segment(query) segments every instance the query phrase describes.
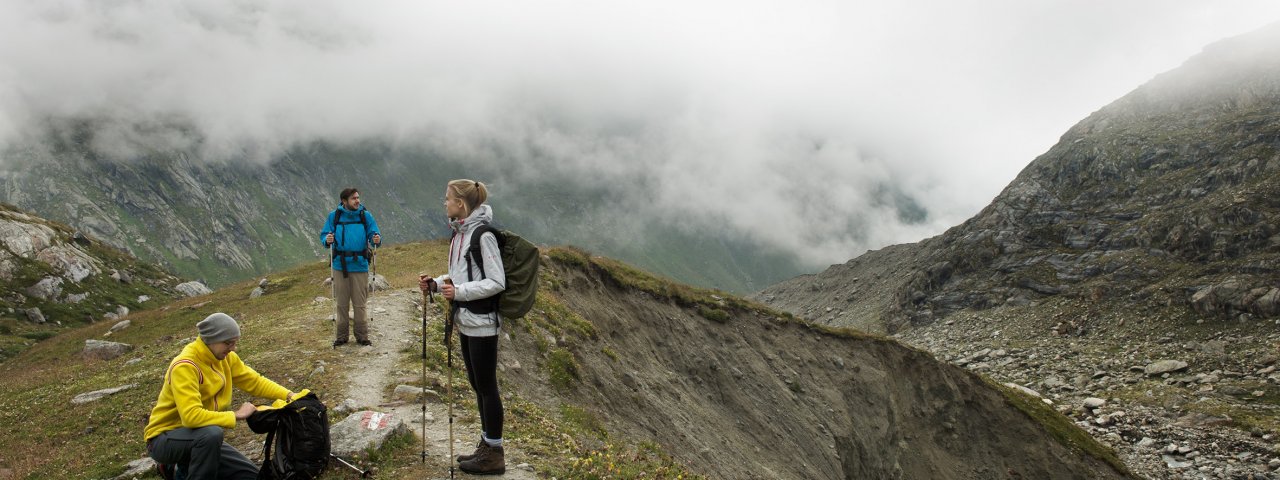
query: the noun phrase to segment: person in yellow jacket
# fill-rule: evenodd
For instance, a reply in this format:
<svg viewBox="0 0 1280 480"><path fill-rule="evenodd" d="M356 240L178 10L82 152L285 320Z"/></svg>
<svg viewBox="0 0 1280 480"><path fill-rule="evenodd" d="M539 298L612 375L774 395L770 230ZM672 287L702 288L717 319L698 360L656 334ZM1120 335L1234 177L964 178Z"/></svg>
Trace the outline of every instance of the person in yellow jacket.
<svg viewBox="0 0 1280 480"><path fill-rule="evenodd" d="M236 449L223 441L224 431L235 427L237 420L246 420L256 407L247 401L231 411L232 386L257 397L290 401L294 394L246 365L234 351L240 336L240 327L233 318L223 313L214 313L198 323L199 338L186 345L180 354L169 363L156 405L152 410L144 434L149 456L159 464L180 466L187 480L214 479L257 479L258 468Z"/></svg>

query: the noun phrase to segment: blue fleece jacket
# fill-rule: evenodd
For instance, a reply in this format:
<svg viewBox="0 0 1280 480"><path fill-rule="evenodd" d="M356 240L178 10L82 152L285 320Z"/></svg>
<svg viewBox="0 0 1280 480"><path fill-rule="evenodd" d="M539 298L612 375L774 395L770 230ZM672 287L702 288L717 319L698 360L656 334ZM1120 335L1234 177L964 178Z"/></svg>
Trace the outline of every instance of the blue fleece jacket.
<svg viewBox="0 0 1280 480"><path fill-rule="evenodd" d="M343 206L334 211L330 211L325 224L319 236L322 243L326 248L330 248L329 244L325 242L325 237L330 233L335 233L336 250L340 254L332 261L332 268L339 271L343 269L342 263L344 259L341 252L361 252L371 243L374 234L380 234L378 227L373 215L362 206L357 210L351 210ZM366 272L370 269L368 260L362 256L350 256L345 258L347 272ZM364 215L367 226L367 230L360 222L360 215ZM341 218L335 220L335 214L341 211Z"/></svg>

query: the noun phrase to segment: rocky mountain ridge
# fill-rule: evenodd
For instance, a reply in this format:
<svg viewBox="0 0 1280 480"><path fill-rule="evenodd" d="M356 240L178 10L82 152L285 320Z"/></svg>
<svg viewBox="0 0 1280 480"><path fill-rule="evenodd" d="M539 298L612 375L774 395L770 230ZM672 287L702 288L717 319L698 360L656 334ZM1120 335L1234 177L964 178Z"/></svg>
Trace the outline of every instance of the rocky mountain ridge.
<svg viewBox="0 0 1280 480"><path fill-rule="evenodd" d="M496 224L540 243L569 243L630 261L654 271L692 283L739 292L753 291L801 271L796 259L789 254L725 235L704 236L659 221L625 217L618 213L635 211L617 202L609 184L583 186L580 179L556 177L552 172L533 175L500 166L517 160L463 161L418 148L392 146L392 142L374 141L336 145L321 142L295 147L262 164L242 159L218 161L198 157L195 151L154 150L134 158L114 158L94 149L97 130L90 121L0 152L0 199L66 223L183 276L218 286L327 256L317 236L327 214L336 207L340 189L356 186L390 243L449 236L440 200L447 180L473 177L489 184Z"/></svg>
<svg viewBox="0 0 1280 480"><path fill-rule="evenodd" d="M1031 164L980 214L936 237L867 253L815 275L799 277L766 289L757 298L821 323L886 332L965 368L1042 395L1102 442L1112 447L1140 474L1173 479L1275 478L1280 458L1280 376L1276 375L1280 297L1280 28L1280 23L1237 38L1224 40L1081 121Z"/></svg>
<svg viewBox="0 0 1280 480"><path fill-rule="evenodd" d="M890 332L930 323L959 310L1025 305L1057 295L1099 302L1143 302L1182 305L1197 312L1221 318L1271 318L1280 313L1280 129L1280 25L1242 37L1224 41L1086 118L1067 132L1058 144L1036 159L980 214L936 237L918 243L871 252L813 276L805 276L770 287L758 295L768 303L826 323ZM863 295L850 286L876 282L876 295ZM866 306L870 315L840 315ZM869 280L863 272L894 272Z"/></svg>
<svg viewBox="0 0 1280 480"><path fill-rule="evenodd" d="M150 265L142 263L92 237L63 225L40 218L5 204L0 205L0 291L4 292L0 299L0 359L12 356L39 340L56 334L63 329L104 320L113 320L128 315L129 311L169 300L180 294L177 288L180 280Z"/></svg>

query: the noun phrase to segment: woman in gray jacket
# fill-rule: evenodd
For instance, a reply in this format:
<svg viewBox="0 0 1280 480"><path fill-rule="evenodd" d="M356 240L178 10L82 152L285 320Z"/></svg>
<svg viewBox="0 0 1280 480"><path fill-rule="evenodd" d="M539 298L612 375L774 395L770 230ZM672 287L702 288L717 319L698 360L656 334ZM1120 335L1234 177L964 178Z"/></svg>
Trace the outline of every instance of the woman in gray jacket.
<svg viewBox="0 0 1280 480"><path fill-rule="evenodd" d="M496 376L500 319L495 300L505 288L506 280L497 238L491 231L482 231L479 241L481 261L471 258L472 235L479 227L492 221L492 208L484 203L488 196L487 188L481 183L466 178L448 182L444 202L445 208L453 233L450 245L447 274L436 278L420 277L420 287L425 291L437 291L450 300L455 326L458 332L467 378L476 395L482 431L476 450L471 455L458 455L459 467L463 472L474 474L500 474L506 471L502 443L503 409Z"/></svg>

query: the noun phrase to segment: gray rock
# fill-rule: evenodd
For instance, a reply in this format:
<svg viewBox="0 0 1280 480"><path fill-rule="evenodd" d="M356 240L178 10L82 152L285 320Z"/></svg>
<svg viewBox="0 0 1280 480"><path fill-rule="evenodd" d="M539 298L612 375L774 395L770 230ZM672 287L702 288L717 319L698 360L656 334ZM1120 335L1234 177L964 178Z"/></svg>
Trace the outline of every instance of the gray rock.
<svg viewBox="0 0 1280 480"><path fill-rule="evenodd" d="M639 385L634 373L632 372L625 372L622 377L622 383L629 388L633 390L637 390ZM734 369L736 370L736 366Z"/></svg>
<svg viewBox="0 0 1280 480"><path fill-rule="evenodd" d="M28 320L34 323L38 324L42 324L46 322L46 318L44 316L41 312L39 308L31 308L23 310L23 311Z"/></svg>
<svg viewBox="0 0 1280 480"><path fill-rule="evenodd" d="M258 286L265 289L268 285L269 283L268 279L264 277L264 278L260 279Z"/></svg>
<svg viewBox="0 0 1280 480"><path fill-rule="evenodd" d="M44 262L62 272L62 275L73 282L78 282L100 271L96 265L98 261L80 249L67 245L53 245L41 251L36 256L37 260Z"/></svg>
<svg viewBox="0 0 1280 480"><path fill-rule="evenodd" d="M126 270L120 270L119 273L119 282L126 284L132 284L132 277L130 273Z"/></svg>
<svg viewBox="0 0 1280 480"><path fill-rule="evenodd" d="M1089 397L1084 400L1083 404L1085 408L1094 409L1100 408L1106 404L1106 402L1104 399L1093 397Z"/></svg>
<svg viewBox="0 0 1280 480"><path fill-rule="evenodd" d="M63 279L60 277L54 277L50 276L42 279L35 284L25 289L25 293L30 297L38 298L44 300L54 300L61 295Z"/></svg>
<svg viewBox="0 0 1280 480"><path fill-rule="evenodd" d="M1199 428L1228 426L1234 423L1233 419L1228 416L1219 417L1196 412L1188 414L1178 418L1173 424L1184 427Z"/></svg>
<svg viewBox="0 0 1280 480"><path fill-rule="evenodd" d="M117 332L129 327L131 324L131 320L125 320L115 324L110 328L110 332Z"/></svg>
<svg viewBox="0 0 1280 480"><path fill-rule="evenodd" d="M1041 394L1033 390L1018 384L1010 382L1004 384L1005 386L1022 392L1028 395L1038 398L1044 398Z"/></svg>
<svg viewBox="0 0 1280 480"><path fill-rule="evenodd" d="M366 410L353 413L340 422L331 426L330 430L332 454L346 457L351 457L362 455L368 450L378 450L392 435L404 435L411 434L411 430L405 422L393 414L376 412Z"/></svg>
<svg viewBox="0 0 1280 480"><path fill-rule="evenodd" d="M154 474L156 466L156 462L149 457L146 457L129 462L126 466L126 471L122 474L112 479L115 480L129 480L141 477L145 477L148 474Z"/></svg>
<svg viewBox="0 0 1280 480"><path fill-rule="evenodd" d="M1272 288L1269 292L1255 300L1253 306L1260 314L1270 316L1280 314L1280 288Z"/></svg>
<svg viewBox="0 0 1280 480"><path fill-rule="evenodd" d="M1187 368L1188 364L1185 362L1174 360L1164 360L1148 364L1144 369L1144 373L1149 376L1158 376L1167 373L1175 372L1183 370Z"/></svg>
<svg viewBox="0 0 1280 480"><path fill-rule="evenodd" d="M250 299L261 297L266 291L261 287L255 287L251 292L249 296Z"/></svg>
<svg viewBox="0 0 1280 480"><path fill-rule="evenodd" d="M370 275L368 280L370 291L376 291L389 290L391 287L389 283L383 275Z"/></svg>
<svg viewBox="0 0 1280 480"><path fill-rule="evenodd" d="M1225 395L1240 397L1244 396L1249 394L1249 391L1245 389L1238 386L1232 385L1223 386L1217 387L1217 391Z"/></svg>
<svg viewBox="0 0 1280 480"><path fill-rule="evenodd" d="M74 397L71 401L72 404L77 404L77 405L96 401L106 396L137 387L137 384L130 384L122 386L90 392L80 394Z"/></svg>
<svg viewBox="0 0 1280 480"><path fill-rule="evenodd" d="M1167 455L1162 455L1162 457L1169 469L1181 469L1188 468L1194 466L1191 462L1184 462L1179 460L1175 457L1171 455Z"/></svg>
<svg viewBox="0 0 1280 480"><path fill-rule="evenodd" d="M360 409L360 408L355 399L347 398L340 404L332 409L331 412L335 415L344 415Z"/></svg>
<svg viewBox="0 0 1280 480"><path fill-rule="evenodd" d="M128 344L90 339L85 341L85 347L82 353L85 358L106 360L118 357L131 350L133 346Z"/></svg>
<svg viewBox="0 0 1280 480"><path fill-rule="evenodd" d="M137 302L140 303L144 303L150 300L151 298L150 296L146 295L141 295L137 297Z"/></svg>
<svg viewBox="0 0 1280 480"><path fill-rule="evenodd" d="M210 289L202 283L197 281L190 281L178 285L174 288L179 292L187 297L193 297L212 293L212 290Z"/></svg>
<svg viewBox="0 0 1280 480"><path fill-rule="evenodd" d="M129 315L130 311L126 306L121 305L117 305L115 312L118 317L124 317Z"/></svg>
<svg viewBox="0 0 1280 480"><path fill-rule="evenodd" d="M404 399L418 401L424 396L430 400L439 400L439 394L433 390L407 385L398 385L393 392L394 397Z"/></svg>
<svg viewBox="0 0 1280 480"><path fill-rule="evenodd" d="M89 292L82 292L84 293L69 294L64 298L63 303L73 304L77 304L85 300L90 296Z"/></svg>

